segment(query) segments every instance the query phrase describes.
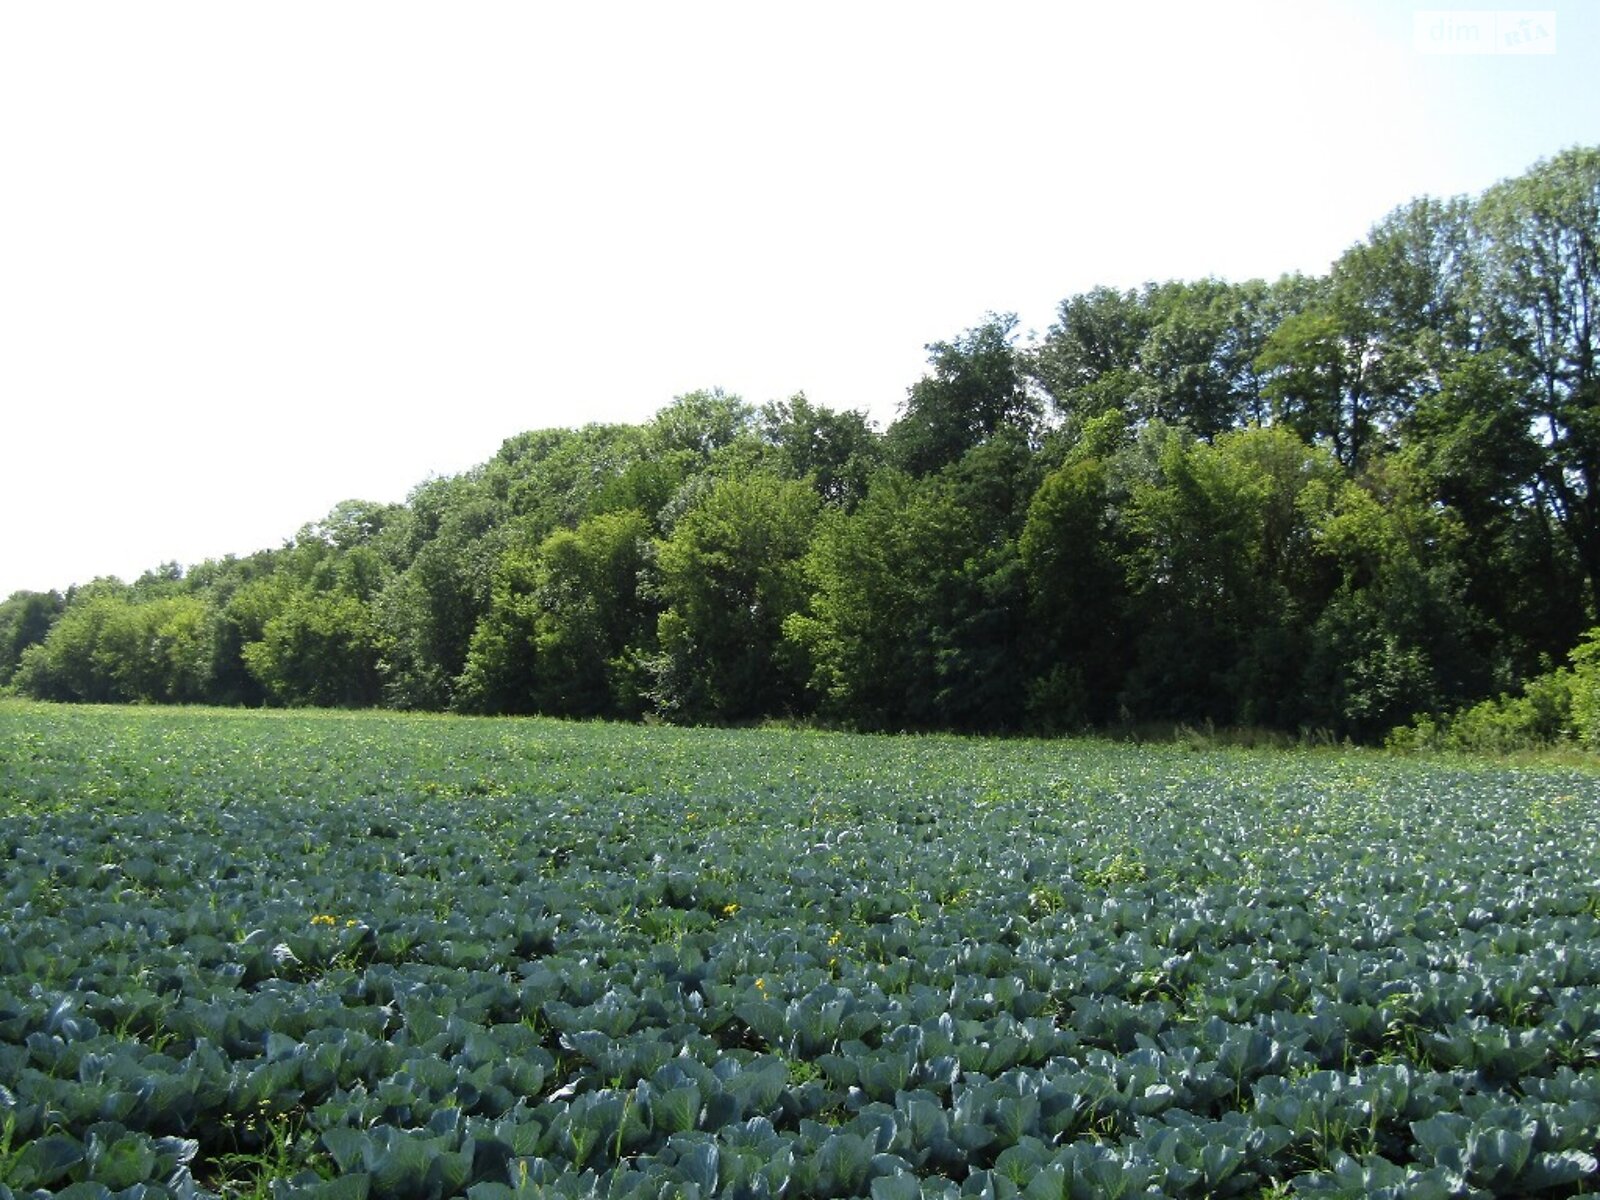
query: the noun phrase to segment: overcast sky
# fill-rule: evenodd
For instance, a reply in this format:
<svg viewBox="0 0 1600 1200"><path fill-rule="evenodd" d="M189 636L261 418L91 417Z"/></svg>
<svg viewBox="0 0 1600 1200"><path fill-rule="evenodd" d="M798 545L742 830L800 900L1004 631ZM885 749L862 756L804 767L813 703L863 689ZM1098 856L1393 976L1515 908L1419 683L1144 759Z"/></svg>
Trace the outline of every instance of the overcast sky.
<svg viewBox="0 0 1600 1200"><path fill-rule="evenodd" d="M1466 54L1419 5L1400 3L755 2L473 3L0 0L0 595L278 545L345 497L398 501L428 475L456 473L492 456L503 439L527 428L646 419L678 393L716 385L758 403L796 393L888 422L926 362L923 347L1006 310L1042 334L1062 298L1100 284L1320 271L1393 207L1416 195L1475 192L1573 144L1600 142L1600 5L1530 10L1554 54Z"/></svg>

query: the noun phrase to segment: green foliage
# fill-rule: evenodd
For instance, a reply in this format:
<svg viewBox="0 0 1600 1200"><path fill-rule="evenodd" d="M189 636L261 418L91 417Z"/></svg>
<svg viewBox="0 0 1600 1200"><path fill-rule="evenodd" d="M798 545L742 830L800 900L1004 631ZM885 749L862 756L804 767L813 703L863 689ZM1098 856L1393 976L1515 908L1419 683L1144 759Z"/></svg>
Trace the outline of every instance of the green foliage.
<svg viewBox="0 0 1600 1200"><path fill-rule="evenodd" d="M16 676L17 690L36 699L101 702L115 698L112 683L97 652L103 630L113 614L127 606L126 601L114 596L106 595L80 601L58 619L43 642L34 644L22 654Z"/></svg>
<svg viewBox="0 0 1600 1200"><path fill-rule="evenodd" d="M1255 280L1235 285L1212 279L1193 282L1171 281L1125 292L1101 287L1062 302L1056 323L1030 358L1030 374L1048 394L1075 437L1092 421L1116 413L1132 426L1152 422L1180 424L1207 441L1225 430L1267 417L1263 373L1257 362L1273 329L1303 303L1304 281L1294 277L1270 286Z"/></svg>
<svg viewBox="0 0 1600 1200"><path fill-rule="evenodd" d="M1061 302L1057 321L1029 363L1034 376L1051 397L1056 410L1070 421L1080 424L1108 413L1128 413L1130 397L1139 385L1139 353L1152 324L1151 315L1138 293L1099 287Z"/></svg>
<svg viewBox="0 0 1600 1200"><path fill-rule="evenodd" d="M1442 719L1420 714L1410 725L1394 728L1387 737L1387 745L1397 749L1443 749L1492 754L1547 748L1571 740L1573 725L1572 675L1568 670L1559 669L1529 680L1519 694L1508 694L1480 702Z"/></svg>
<svg viewBox="0 0 1600 1200"><path fill-rule="evenodd" d="M809 612L795 614L785 627L788 638L803 648L815 667L811 682L820 697L824 712L872 727L924 727L937 724L938 654L942 615L950 606L941 594L957 577L974 537L972 517L935 478L919 481L896 471L875 475L866 497L852 515L832 514L821 523L804 568L811 592Z"/></svg>
<svg viewBox="0 0 1600 1200"><path fill-rule="evenodd" d="M655 445L668 452L683 451L694 454L705 460L753 433L756 420L756 411L741 399L716 388L689 393L675 398L673 402L658 412L647 428Z"/></svg>
<svg viewBox="0 0 1600 1200"><path fill-rule="evenodd" d="M571 530L553 532L533 553L514 548L505 554L497 568L490 610L477 625L457 694L459 707L476 712L539 712L570 716L637 716L641 688L633 662L647 648L653 613L639 589L650 532L646 516L636 510L625 510L592 517Z"/></svg>
<svg viewBox="0 0 1600 1200"><path fill-rule="evenodd" d="M762 439L774 448L778 472L786 478L809 480L825 504L852 509L865 494L870 475L882 462L883 452L878 438L867 418L858 412L837 412L810 402L801 392L787 400L772 402L762 408L760 418Z"/></svg>
<svg viewBox="0 0 1600 1200"><path fill-rule="evenodd" d="M1478 617L1468 602L1457 549L1464 534L1457 514L1430 503L1413 475L1393 461L1386 472L1370 474L1363 485L1344 481L1329 499L1316 531L1318 549L1339 568L1340 582L1316 623L1308 676L1312 690L1330 706L1324 723L1359 737L1373 739L1417 711L1440 711L1486 689L1488 667L1475 649Z"/></svg>
<svg viewBox="0 0 1600 1200"><path fill-rule="evenodd" d="M1333 462L1280 427L1246 429L1223 435L1212 444L1191 440L1179 430L1153 424L1121 461L1127 495L1124 507L1125 566L1134 639L1122 703L1140 717L1295 728L1307 719L1300 705L1301 676L1311 617L1324 603L1326 583L1313 563L1314 523L1321 494L1338 476Z"/></svg>
<svg viewBox="0 0 1600 1200"><path fill-rule="evenodd" d="M1274 420L1287 425L1306 441L1323 438L1346 466L1354 466L1367 451L1374 432L1368 381L1363 376L1368 337L1364 332L1345 329L1340 312L1329 307L1304 310L1286 319L1275 328L1256 363L1270 376L1265 392L1273 407Z"/></svg>
<svg viewBox="0 0 1600 1200"><path fill-rule="evenodd" d="M1410 724L1394 728L1386 743L1396 749L1442 749L1486 753L1500 753L1573 745L1589 750L1600 749L1600 626L1589 630L1571 654L1571 667L1559 667L1528 679L1518 692L1501 694L1442 717L1426 714L1416 716Z"/></svg>
<svg viewBox="0 0 1600 1200"><path fill-rule="evenodd" d="M1114 720L1128 652L1127 589L1117 525L1111 510L1108 473L1103 460L1087 456L1066 463L1046 478L1032 499L1018 550L1028 577L1031 611L1042 659L1052 666L1033 682L1029 699L1029 717L1043 729L1070 730Z"/></svg>
<svg viewBox="0 0 1600 1200"><path fill-rule="evenodd" d="M1600 237L1600 148L1574 148L1486 191L1472 213L1482 244L1478 301L1492 346L1512 354L1532 385L1525 393L1525 402L1540 434L1544 458L1539 471L1539 487L1582 562L1592 590L1600 594L1600 502L1592 483L1600 469L1600 427L1593 418L1596 388L1600 386Z"/></svg>
<svg viewBox="0 0 1600 1200"><path fill-rule="evenodd" d="M15 679L20 691L40 699L106 702L192 703L206 698L211 680L215 637L212 613L202 599L186 596L172 596L140 603L127 594L107 590L68 608L43 640L24 651Z"/></svg>
<svg viewBox="0 0 1600 1200"><path fill-rule="evenodd" d="M812 685L827 715L872 728L1015 728L1021 723L1027 688L1027 576L1016 544L1040 471L1025 431L1013 425L999 431L938 472L917 478L892 470L874 476L866 499L852 514L823 521L806 567L811 594L810 610L789 622L787 636L806 651L813 663Z"/></svg>
<svg viewBox="0 0 1600 1200"><path fill-rule="evenodd" d="M505 538L502 507L476 477L436 481L413 494L415 524L432 530L385 588L375 605L383 644L383 696L393 707L439 709L450 706L455 682L465 667L473 629L491 601L493 572Z"/></svg>
<svg viewBox="0 0 1600 1200"><path fill-rule="evenodd" d="M638 716L642 693L637 661L651 647L655 610L642 591L649 547L649 520L641 511L625 510L596 516L573 530L554 533L541 547L545 565L543 607L534 638L540 685L540 711L578 715Z"/></svg>
<svg viewBox="0 0 1600 1200"><path fill-rule="evenodd" d="M269 617L262 628L260 640L245 643L242 653L246 665L272 698L281 704L333 707L357 707L375 704L381 694L379 663L383 648L382 636L370 606L357 597L334 592L297 592Z"/></svg>
<svg viewBox="0 0 1600 1200"><path fill-rule="evenodd" d="M1588 631L1572 653L1571 705L1573 735L1584 747L1591 750L1600 749L1600 626Z"/></svg>
<svg viewBox="0 0 1600 1200"><path fill-rule="evenodd" d="M535 697L536 673L535 628L539 618L540 559L537 552L515 544L505 551L496 565L489 609L475 626L464 669L456 684L454 704L462 712L485 714L525 714L537 711Z"/></svg>
<svg viewBox="0 0 1600 1200"><path fill-rule="evenodd" d="M527 432L507 440L483 471L483 488L504 505L521 530L537 540L562 527L571 527L594 513L633 506L626 481L647 461L648 432L644 427L616 424L591 424L575 430L558 429ZM648 506L652 512L660 502Z"/></svg>
<svg viewBox="0 0 1600 1200"><path fill-rule="evenodd" d="M1188 283L1174 281L1146 289L1143 300L1150 313L1149 327L1138 350L1138 382L1127 400L1137 420L1181 424L1206 441L1263 414L1262 382L1256 363L1269 332L1263 323L1266 289L1258 284L1235 285L1211 279Z"/></svg>
<svg viewBox="0 0 1600 1200"><path fill-rule="evenodd" d="M337 503L323 520L307 530L308 535L323 540L336 550L346 552L383 543L386 532L403 519L406 510L400 506L351 499Z"/></svg>
<svg viewBox="0 0 1600 1200"><path fill-rule="evenodd" d="M1406 425L1407 440L1400 457L1422 476L1435 499L1460 518L1460 535L1454 543L1468 599L1496 633L1483 639L1483 650L1501 679L1524 678L1538 670L1540 660L1565 655L1586 623L1583 567L1548 504L1539 499L1544 456L1528 406L1529 384L1516 359L1501 351L1456 355L1449 360L1436 390L1421 395Z"/></svg>
<svg viewBox="0 0 1600 1200"><path fill-rule="evenodd" d="M65 607L64 599L56 592L43 593L19 590L0 603L0 689L10 683L24 652L45 640L52 625Z"/></svg>
<svg viewBox="0 0 1600 1200"><path fill-rule="evenodd" d="M806 601L802 566L820 510L817 496L805 483L759 474L720 480L689 507L655 549L656 593L663 607L658 626L660 652L654 666L653 700L663 714L679 720L740 720L790 710L799 704L806 668L784 636L784 622L802 609Z"/></svg>
<svg viewBox="0 0 1600 1200"><path fill-rule="evenodd" d="M890 462L912 475L924 475L950 465L1008 425L1030 431L1039 414L1039 404L1027 389L1018 353L1012 344L1017 323L1015 314L990 315L986 321L952 341L927 345L932 372L910 388L901 415L886 434Z"/></svg>

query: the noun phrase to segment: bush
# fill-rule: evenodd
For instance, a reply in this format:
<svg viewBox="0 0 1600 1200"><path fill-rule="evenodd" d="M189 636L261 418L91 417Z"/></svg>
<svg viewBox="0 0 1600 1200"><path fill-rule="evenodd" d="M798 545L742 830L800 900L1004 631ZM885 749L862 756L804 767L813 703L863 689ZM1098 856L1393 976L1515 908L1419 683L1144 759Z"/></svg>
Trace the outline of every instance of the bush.
<svg viewBox="0 0 1600 1200"><path fill-rule="evenodd" d="M1410 725L1397 728L1390 732L1386 744L1394 749L1436 749L1491 753L1575 745L1591 750L1600 749L1600 626L1589 630L1571 654L1571 667L1558 667L1527 681L1519 694L1507 693L1446 716L1418 715Z"/></svg>

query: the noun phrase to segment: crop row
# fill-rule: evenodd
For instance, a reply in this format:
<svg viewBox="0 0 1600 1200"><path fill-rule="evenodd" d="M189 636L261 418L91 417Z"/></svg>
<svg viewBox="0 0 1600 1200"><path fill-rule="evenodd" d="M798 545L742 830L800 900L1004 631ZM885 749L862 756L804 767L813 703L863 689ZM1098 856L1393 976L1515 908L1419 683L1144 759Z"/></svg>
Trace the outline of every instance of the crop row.
<svg viewBox="0 0 1600 1200"><path fill-rule="evenodd" d="M1600 869L1593 848L1600 793L1584 775L1453 770L1368 756L1182 756L1165 750L785 735L622 731L524 723L77 715L28 761L0 761L0 783L19 799L1 819L0 1197L297 1194L426 1200L447 1196L910 1196L1565 1195L1600 1184ZM141 794L111 780L184 780Z"/></svg>

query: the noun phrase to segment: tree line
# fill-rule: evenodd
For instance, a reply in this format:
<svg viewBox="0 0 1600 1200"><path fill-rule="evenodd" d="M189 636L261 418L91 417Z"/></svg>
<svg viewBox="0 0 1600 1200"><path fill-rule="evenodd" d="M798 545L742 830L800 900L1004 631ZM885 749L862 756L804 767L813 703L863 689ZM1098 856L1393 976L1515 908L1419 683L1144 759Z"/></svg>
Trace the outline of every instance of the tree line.
<svg viewBox="0 0 1600 1200"><path fill-rule="evenodd" d="M706 722L797 716L865 728L1058 731L1144 722L1211 722L1374 739L1422 714L1430 721L1552 675L1595 623L1600 550L1600 148L1573 148L1473 197L1416 199L1391 213L1321 275L1245 281L1174 281L1071 295L1044 336L1022 341L1015 316L999 314L929 349L928 367L887 429L797 396L757 406L715 390L680 396L648 422L525 432L474 471L421 483L403 505L347 501L276 549L52 593L18 592L0 606L0 686L47 700L353 706Z"/></svg>

